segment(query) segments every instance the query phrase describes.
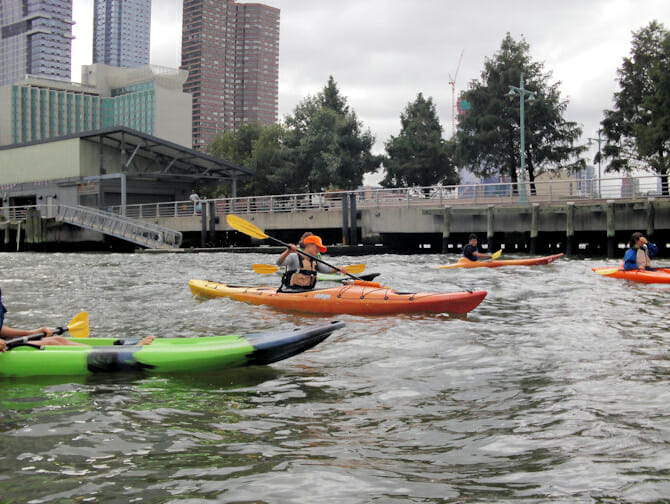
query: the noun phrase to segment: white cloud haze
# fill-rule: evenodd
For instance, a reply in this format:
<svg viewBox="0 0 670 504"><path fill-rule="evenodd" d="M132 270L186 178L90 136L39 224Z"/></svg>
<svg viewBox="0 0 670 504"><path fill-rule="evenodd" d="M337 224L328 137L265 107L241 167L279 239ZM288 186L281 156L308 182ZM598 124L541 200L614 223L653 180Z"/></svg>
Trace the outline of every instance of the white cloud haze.
<svg viewBox="0 0 670 504"><path fill-rule="evenodd" d="M523 36L530 45L531 59L545 64L545 70L554 73L551 82L561 81L561 96L570 100L565 117L584 126L584 138L596 136L603 109L611 108L617 69L630 51L632 34L655 19L669 28L670 4L669 0L564 0L560 1L476 0L461 2L446 0L270 0L260 2L280 9L279 117L293 112L296 105L307 96L319 93L331 74L358 117L377 139L374 151L382 152L386 141L400 130L400 114L419 92L434 99L446 139L451 135L451 89L448 83L455 71L461 51L463 57L456 84L457 91L465 89L471 80L479 79L485 60L495 54L507 32L517 41ZM152 0L151 64L178 67L180 63L182 0ZM73 80L79 80L80 66L91 63L93 0L74 0Z"/></svg>

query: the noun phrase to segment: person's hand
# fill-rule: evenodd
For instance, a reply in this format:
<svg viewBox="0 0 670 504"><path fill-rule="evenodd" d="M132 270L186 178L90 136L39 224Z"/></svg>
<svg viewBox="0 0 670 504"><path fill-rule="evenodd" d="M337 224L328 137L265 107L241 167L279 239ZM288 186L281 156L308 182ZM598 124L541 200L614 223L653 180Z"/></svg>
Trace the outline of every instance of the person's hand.
<svg viewBox="0 0 670 504"><path fill-rule="evenodd" d="M33 332L33 334L41 333L45 333L45 336L43 337L49 337L53 335L53 330L50 328L45 327L41 327Z"/></svg>
<svg viewBox="0 0 670 504"><path fill-rule="evenodd" d="M6 343L4 339L0 339L0 352L5 352L6 350Z"/></svg>
<svg viewBox="0 0 670 504"><path fill-rule="evenodd" d="M288 246L288 250L293 253L297 252L297 248L296 245L292 244L289 244Z"/></svg>

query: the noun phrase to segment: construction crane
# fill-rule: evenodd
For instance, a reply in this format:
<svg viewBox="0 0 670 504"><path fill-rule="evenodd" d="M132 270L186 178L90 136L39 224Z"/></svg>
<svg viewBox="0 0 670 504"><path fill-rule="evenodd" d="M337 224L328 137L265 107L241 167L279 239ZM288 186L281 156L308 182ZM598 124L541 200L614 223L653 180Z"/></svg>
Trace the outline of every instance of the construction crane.
<svg viewBox="0 0 670 504"><path fill-rule="evenodd" d="M456 119L456 113L457 109L455 87L456 81L462 60L464 51L464 48L461 52L458 62L456 70L453 77L449 73L449 85L451 86L452 94L452 136L454 136L456 131L456 125L455 127Z"/></svg>

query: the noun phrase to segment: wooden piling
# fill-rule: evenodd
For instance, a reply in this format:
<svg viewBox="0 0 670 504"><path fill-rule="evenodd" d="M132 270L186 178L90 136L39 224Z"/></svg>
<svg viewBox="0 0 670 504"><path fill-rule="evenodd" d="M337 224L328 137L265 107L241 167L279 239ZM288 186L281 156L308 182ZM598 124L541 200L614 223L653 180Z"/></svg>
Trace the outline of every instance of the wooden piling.
<svg viewBox="0 0 670 504"><path fill-rule="evenodd" d="M443 213L442 241L442 253L447 253L450 238L451 218L451 206L445 206L442 211Z"/></svg>
<svg viewBox="0 0 670 504"><path fill-rule="evenodd" d="M651 238L655 231L655 214L654 197L648 198L646 212L647 210L647 224L646 237Z"/></svg>
<svg viewBox="0 0 670 504"><path fill-rule="evenodd" d="M537 253L537 243L539 224L539 203L533 203L531 209L530 237L530 248L529 252L531 255Z"/></svg>
<svg viewBox="0 0 670 504"><path fill-rule="evenodd" d="M496 249L494 238L495 234L494 233L494 205L488 205L487 210L487 241L488 251L491 252Z"/></svg>
<svg viewBox="0 0 670 504"><path fill-rule="evenodd" d="M607 200L606 205L606 215L607 249L607 258L615 258L616 250L615 223L615 217L614 200Z"/></svg>
<svg viewBox="0 0 670 504"><path fill-rule="evenodd" d="M575 204L574 202L568 202L566 209L566 252L565 252L567 256L573 255L574 249L574 226Z"/></svg>

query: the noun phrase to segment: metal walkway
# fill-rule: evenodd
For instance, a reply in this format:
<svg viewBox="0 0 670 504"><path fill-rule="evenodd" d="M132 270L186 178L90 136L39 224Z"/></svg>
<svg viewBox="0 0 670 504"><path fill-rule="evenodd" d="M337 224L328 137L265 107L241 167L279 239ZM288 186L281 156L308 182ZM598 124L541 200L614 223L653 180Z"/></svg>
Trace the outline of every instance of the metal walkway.
<svg viewBox="0 0 670 504"><path fill-rule="evenodd" d="M182 233L174 230L138 220L84 206L76 206L58 205L57 220L87 229L96 231L128 241L138 245L152 249L170 249L179 248L182 242Z"/></svg>

